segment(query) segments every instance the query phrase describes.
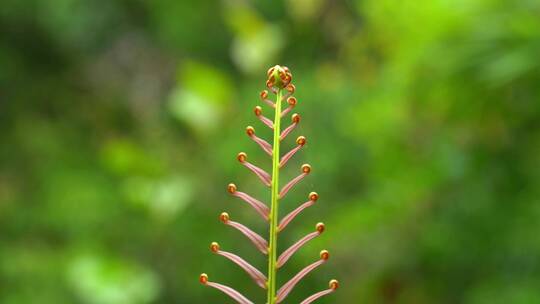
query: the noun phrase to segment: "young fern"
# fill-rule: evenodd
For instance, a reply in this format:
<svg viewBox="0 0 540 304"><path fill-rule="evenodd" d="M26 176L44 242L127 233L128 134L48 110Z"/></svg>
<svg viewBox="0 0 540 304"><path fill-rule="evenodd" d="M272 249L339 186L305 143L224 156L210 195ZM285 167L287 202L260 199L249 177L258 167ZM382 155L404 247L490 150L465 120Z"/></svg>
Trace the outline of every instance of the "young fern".
<svg viewBox="0 0 540 304"><path fill-rule="evenodd" d="M228 259L244 270L255 282L261 288L267 290L267 304L281 304L293 289L305 276L328 260L330 255L328 251L324 250L320 252L320 258L303 269L280 288L276 287L278 270L304 245L324 232L325 228L323 223L316 224L315 231L307 235L285 250L278 257L278 236L294 218L307 208L315 204L319 197L317 193L311 192L308 196L308 201L302 204L280 220L278 210L281 199L298 183L311 172L311 166L307 164L302 165L300 174L280 188L279 177L280 169L306 144L306 138L302 136L297 138L295 148L281 156L280 149L280 142L286 138L296 127L300 121L300 117L297 113L291 116L292 123L281 131L281 119L291 111L297 104L297 100L293 95L296 87L291 83L292 75L287 67L276 65L268 70L267 74L268 78L266 85L270 91L276 95L275 102L268 98L269 93L266 89L260 93L261 100L274 109L274 120L264 117L260 106L255 107L254 112L257 117L264 125L273 130L273 145L255 135L255 129L249 125L246 129L247 135L261 147L272 159L272 171L271 175L248 161L247 153L242 152L238 154L237 158L240 163L254 173L271 191L271 202L269 207L264 203L246 193L239 191L235 184L229 184L227 188L229 193L250 205L263 219L269 223L269 241L247 227L231 220L229 214L225 212L221 213L220 219L223 223L236 229L249 239L261 253L268 256L268 270L266 275L235 254L226 251L222 251L219 244L214 241L210 246L211 251ZM202 284L218 289L229 296L239 304L254 304L249 299L230 287L209 281L208 275L202 273L199 279ZM305 299L301 304L308 304L335 291L339 285L338 280L331 280L328 289L316 293ZM283 109L284 101L288 105Z"/></svg>

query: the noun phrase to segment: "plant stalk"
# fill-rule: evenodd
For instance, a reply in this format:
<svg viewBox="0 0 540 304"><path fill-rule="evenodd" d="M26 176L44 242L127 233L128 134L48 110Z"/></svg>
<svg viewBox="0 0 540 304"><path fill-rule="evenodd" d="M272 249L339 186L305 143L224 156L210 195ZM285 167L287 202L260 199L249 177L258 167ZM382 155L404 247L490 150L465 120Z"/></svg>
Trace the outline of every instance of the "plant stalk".
<svg viewBox="0 0 540 304"><path fill-rule="evenodd" d="M280 151L280 137L281 107L282 91L280 88L277 93L277 98L275 104L274 135L273 140L272 167L271 202L270 225L269 250L268 277L268 289L267 304L276 304L276 287L277 281L276 277L277 273L277 258L278 218L279 194L279 173Z"/></svg>

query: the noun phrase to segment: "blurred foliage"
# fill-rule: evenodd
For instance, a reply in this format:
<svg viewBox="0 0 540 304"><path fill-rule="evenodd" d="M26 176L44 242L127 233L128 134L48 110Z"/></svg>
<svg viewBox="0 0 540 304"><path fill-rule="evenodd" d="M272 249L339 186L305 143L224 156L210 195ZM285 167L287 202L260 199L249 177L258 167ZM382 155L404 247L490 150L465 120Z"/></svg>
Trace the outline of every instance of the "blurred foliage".
<svg viewBox="0 0 540 304"><path fill-rule="evenodd" d="M217 292L198 285L198 273L205 271L215 280L233 286L260 304L264 296L237 267L211 254L206 246L215 240L264 270L264 259L235 231L223 228L216 216L222 211L262 232L265 226L239 203L226 195L225 185L231 181L264 200L270 194L234 160L237 151L246 151L254 162L269 170L268 159L243 135L243 127L252 123L263 137L271 135L251 115L265 80L266 68L277 63L292 69L303 120L299 132L308 137L308 149L290 163L311 162L315 173L283 202L282 212L290 210L314 189L322 196L317 207L308 211L281 237L281 247L293 242L323 219L329 232L296 255L283 271L282 281L316 258L318 250L328 247L334 259L317 273L307 277L291 295L287 303L296 303L311 293L323 289L330 278L340 278L343 289L319 303L462 303L473 304L540 303L540 49L540 3L536 0L424 0L410 1L366 0L362 1L288 0L282 2L235 0L210 1L38 0L4 0L0 12L0 303L232 303ZM284 181L296 173L294 168L287 169Z"/></svg>

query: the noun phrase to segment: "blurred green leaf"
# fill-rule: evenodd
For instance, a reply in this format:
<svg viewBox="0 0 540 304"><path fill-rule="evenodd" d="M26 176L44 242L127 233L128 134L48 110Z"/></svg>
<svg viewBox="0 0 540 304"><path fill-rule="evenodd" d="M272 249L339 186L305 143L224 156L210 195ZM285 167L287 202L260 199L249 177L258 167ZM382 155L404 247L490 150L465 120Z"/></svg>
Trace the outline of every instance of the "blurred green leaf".
<svg viewBox="0 0 540 304"><path fill-rule="evenodd" d="M118 261L93 255L84 255L78 257L72 261L68 271L68 277L71 285L84 303L100 304L145 303L150 303L154 301L158 294L159 290L159 281L153 273L138 266L127 263L123 261Z"/></svg>

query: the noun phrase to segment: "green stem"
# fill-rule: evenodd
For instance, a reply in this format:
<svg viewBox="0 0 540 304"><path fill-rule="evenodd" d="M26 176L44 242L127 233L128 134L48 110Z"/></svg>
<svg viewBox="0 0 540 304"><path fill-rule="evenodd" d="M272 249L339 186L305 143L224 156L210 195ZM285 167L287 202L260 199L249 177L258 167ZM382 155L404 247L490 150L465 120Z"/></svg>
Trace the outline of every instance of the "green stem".
<svg viewBox="0 0 540 304"><path fill-rule="evenodd" d="M277 97L275 105L274 134L273 142L272 165L271 205L270 222L269 252L268 275L268 289L267 304L276 304L276 281L277 270L276 263L277 259L278 217L279 193L279 173L280 151L280 137L281 107L282 91L280 88L277 93Z"/></svg>

